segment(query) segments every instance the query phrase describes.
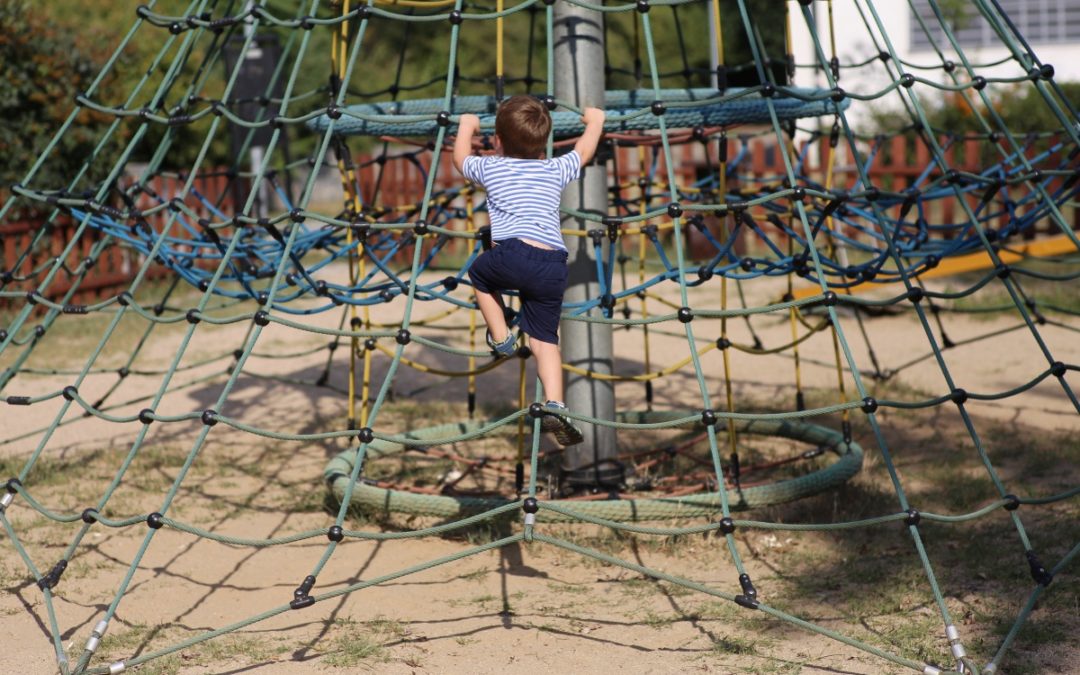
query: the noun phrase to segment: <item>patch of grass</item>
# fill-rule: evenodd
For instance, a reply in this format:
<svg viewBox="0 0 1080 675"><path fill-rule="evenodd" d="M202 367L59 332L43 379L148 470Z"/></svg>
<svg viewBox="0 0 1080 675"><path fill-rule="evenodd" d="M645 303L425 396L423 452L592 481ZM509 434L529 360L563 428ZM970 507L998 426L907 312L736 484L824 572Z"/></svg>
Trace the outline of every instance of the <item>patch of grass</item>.
<svg viewBox="0 0 1080 675"><path fill-rule="evenodd" d="M340 668L353 668L363 664L371 666L386 661L386 651L378 640L368 634L342 633L335 637L332 648L325 658L325 663L330 666Z"/></svg>
<svg viewBox="0 0 1080 675"><path fill-rule="evenodd" d="M750 655L757 654L757 646L754 640L745 637L733 635L729 635L714 640L711 646L712 653L716 655Z"/></svg>

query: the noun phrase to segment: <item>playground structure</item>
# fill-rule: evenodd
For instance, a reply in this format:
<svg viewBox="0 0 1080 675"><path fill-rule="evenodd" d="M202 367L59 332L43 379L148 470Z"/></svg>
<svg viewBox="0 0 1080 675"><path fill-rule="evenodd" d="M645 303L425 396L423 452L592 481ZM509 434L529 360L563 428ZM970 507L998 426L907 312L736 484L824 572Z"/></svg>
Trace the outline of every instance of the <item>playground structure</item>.
<svg viewBox="0 0 1080 675"><path fill-rule="evenodd" d="M743 566L736 531L766 525L733 517L742 509L792 500L841 485L858 471L865 451L882 455L897 493L897 510L863 522L788 524L793 529L851 529L899 521L907 527L942 620L942 634L959 670L993 672L1037 600L1080 551L1077 546L1050 565L1030 545L1018 508L1075 498L1080 490L1018 498L998 476L964 407L971 400L1006 399L1052 379L1080 414L1067 374L1078 367L1058 360L1043 338L1043 330L1072 331L1069 308L1037 301L1023 290L1028 277L1075 283L1076 273L1041 273L1013 266L1025 238L1045 254L1076 253L1077 114L1056 88L1052 67L1040 63L992 1L973 3L1014 52L1020 76L985 79L954 43L960 64L942 58L943 85L889 53L888 33L867 1L867 30L882 40L882 57L859 67L885 68L895 82L881 92L845 92L839 84L846 65L831 59L827 36L813 35L819 61L807 65L767 52L746 2L736 2L754 62L724 65L722 44L704 74L689 67L681 31L682 70L656 61L654 15L698 7L714 26L720 22L719 2L644 2L611 6L563 0L487 8L454 2L227 7L199 1L170 13L148 4L117 52L133 39L165 39L157 67L124 102L96 100L93 86L76 104L135 126L130 148L153 126L166 129L142 174L125 175L125 152L102 185L36 186L33 175L54 147L47 146L9 200L53 209L43 226L21 233L5 256L1 297L16 308L0 335L1 384L7 409L60 402L51 425L27 434L35 445L19 475L8 481L0 521L45 598L57 661L62 672L116 672L273 616L411 573L417 568L318 593L319 573L344 541L420 538L509 517L523 518L520 532L427 564L422 569L516 542L541 542L591 556L771 615L919 672L949 669L879 649L768 605ZM699 469L673 481L652 458L617 456L615 433L597 434L561 479L539 436L539 391L530 396L526 348L516 361L494 361L484 350L464 272L487 245L482 194L449 173L445 155L459 114L480 112L487 133L500 95L522 88L545 97L556 121L551 153L573 141L584 99L531 70L518 79L504 72L503 23L521 20L545 39L546 74L574 72L555 64L569 16L630 18L638 44L640 89L605 91L609 146L565 205L567 242L585 269L581 294L566 298L563 334L568 345L590 345L566 367L579 383L641 382L647 410L588 415L595 393L571 406L580 425L625 433L694 428L700 435L671 452ZM289 602L205 634L112 664L96 665L92 659L146 551L162 527L233 545L268 546L325 536L326 549ZM186 473L208 443L229 432L311 444L346 438L350 446L328 463L325 477L339 504L332 525L271 540L225 537L168 515ZM919 523L977 519L1001 507L1009 511L1034 583L1029 602L986 666L968 656L922 544ZM336 369L348 369L343 420L329 431L305 432L243 423L229 413L230 393L270 324L330 336L323 387ZM955 404L999 499L974 513L929 514L908 502L874 415L883 407L926 408ZM1003 286L1047 366L1008 391L974 392L956 385L944 353L952 346L940 318L945 305L990 284ZM79 423L71 412L139 426L126 460L97 503L77 513L58 513L35 499L30 475L59 426ZM147 527L144 544L78 658L70 662L51 603L65 570L89 532L96 527ZM582 548L544 531L544 523L589 523L645 535L719 533L733 561L737 592L703 585ZM926 346L943 371L944 393L924 401L876 401L866 381L894 376L869 349L874 369L858 364L846 337L872 310L896 307L912 313L925 328ZM410 98L402 67L383 92L364 89L364 43L388 21L418 27L435 22L448 33L445 88L440 98ZM107 511L108 502L154 425L198 424L187 461L156 512L118 516ZM410 430L383 427L379 421L401 367L463 379L469 419ZM158 410L184 369L185 345L200 325L249 323L243 345L220 358L215 405L171 415ZM31 358L55 322L94 313L114 316L86 363L59 390L33 390ZM780 352L792 355L797 394L784 411L743 410L733 393L734 358ZM505 434L515 436L515 452L497 461L445 452L448 468L436 488L366 478L377 462ZM140 367L138 349L119 371L101 372L94 363L124 315L146 320L145 345L160 324L187 324L185 341L166 369ZM1017 139L995 113L988 92L1013 81L1037 89L1062 127ZM457 95L460 36L484 22L496 25L496 70L477 84L494 95ZM7 514L13 508L32 508L51 520L74 524L70 545L58 563L32 558ZM800 345L818 334L833 342L836 386L827 405L807 408L800 376ZM249 54L263 27L288 34L263 92L238 96L243 60L225 58L226 45ZM863 138L848 125L846 109L887 95L901 98L913 122L907 132ZM932 127L920 103L921 91L950 90L967 101L985 132L961 137ZM519 365L519 395L513 412L491 420L475 419L486 372ZM405 534L346 529L351 507L452 519ZM171 129L208 123L197 161L163 192ZM691 370L701 407L679 411L652 396L652 382L683 369ZM611 351L591 347L614 330L636 331L645 345L640 373L616 370ZM966 256L987 260L984 278L959 292L933 291L923 282ZM786 316L793 334L786 345L735 342L730 323ZM242 131L241 154L253 164L206 170L201 159L229 123ZM303 68L326 59L311 47L317 30L331 37L329 84L308 92L297 90ZM330 213L312 203L319 166L339 173L345 204ZM686 352L664 364L649 352L649 333L670 326L685 334ZM746 462L746 446L759 434L805 444L796 454ZM126 267L123 291L81 297L103 263ZM146 401L116 403L128 377L160 378L158 391ZM769 304L735 306L744 285L776 281L779 293ZM285 133L316 138L311 156L290 163L279 147ZM422 178L422 191L390 192L385 175L405 165ZM802 89L791 83L802 66L825 71L830 88ZM156 303L135 299L152 274L170 280ZM115 378L104 394L89 400L80 393L94 376ZM194 305L175 308L169 298L183 285L199 292ZM788 24L808 20L811 2L788 2ZM852 414L866 415L874 438L852 438ZM703 517L708 523L651 527L635 521ZM457 358L454 370L425 364L428 349ZM466 346L432 332L442 323L468 336ZM336 329L307 322L304 318L335 312ZM691 302L691 291L716 288L706 307ZM755 73L757 84L727 86L729 76ZM710 373L702 358L719 351L722 368ZM371 374L380 355L390 360L381 382ZM394 321L375 319L372 309L392 307ZM418 304L446 305L417 320ZM349 146L366 136L367 158Z"/></svg>

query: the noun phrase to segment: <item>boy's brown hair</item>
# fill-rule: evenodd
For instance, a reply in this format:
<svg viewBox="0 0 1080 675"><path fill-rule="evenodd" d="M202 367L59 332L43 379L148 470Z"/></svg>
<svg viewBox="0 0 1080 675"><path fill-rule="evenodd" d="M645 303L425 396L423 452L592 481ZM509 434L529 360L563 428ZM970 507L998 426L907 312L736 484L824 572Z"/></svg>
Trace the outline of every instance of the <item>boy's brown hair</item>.
<svg viewBox="0 0 1080 675"><path fill-rule="evenodd" d="M501 103L496 114L495 132L501 142L504 155L512 158L537 159L544 153L552 123L548 108L541 102L530 95L515 95Z"/></svg>

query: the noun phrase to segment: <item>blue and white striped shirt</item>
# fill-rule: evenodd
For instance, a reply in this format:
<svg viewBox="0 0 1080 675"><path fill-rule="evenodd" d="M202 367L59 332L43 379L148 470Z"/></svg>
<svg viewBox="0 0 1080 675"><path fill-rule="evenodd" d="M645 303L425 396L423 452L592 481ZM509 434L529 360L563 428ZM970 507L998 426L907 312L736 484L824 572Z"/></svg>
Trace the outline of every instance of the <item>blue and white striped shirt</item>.
<svg viewBox="0 0 1080 675"><path fill-rule="evenodd" d="M560 250L567 250L561 234L561 220L559 210L562 190L569 183L579 177L581 169L581 157L575 150L553 159L523 159L500 156L469 156L463 161L462 172L467 179L483 186L487 194L487 205L493 241L500 241L512 238L530 239Z"/></svg>

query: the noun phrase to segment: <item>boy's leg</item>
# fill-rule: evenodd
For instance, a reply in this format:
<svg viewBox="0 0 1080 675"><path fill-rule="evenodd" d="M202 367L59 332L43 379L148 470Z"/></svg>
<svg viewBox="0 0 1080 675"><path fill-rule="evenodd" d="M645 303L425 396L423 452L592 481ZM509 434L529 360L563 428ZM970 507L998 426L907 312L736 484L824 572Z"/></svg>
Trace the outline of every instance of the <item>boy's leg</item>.
<svg viewBox="0 0 1080 675"><path fill-rule="evenodd" d="M475 290L476 301L488 328L488 332L494 342L500 343L508 337L509 330L504 313L504 307L500 296L479 290Z"/></svg>
<svg viewBox="0 0 1080 675"><path fill-rule="evenodd" d="M536 358L538 375L542 384L546 400L563 402L563 379L561 353L558 345L542 341L530 336L529 341L530 349Z"/></svg>
<svg viewBox="0 0 1080 675"><path fill-rule="evenodd" d="M559 413L565 412L566 408L563 402L563 381L561 355L558 345L540 340L530 336L529 345L537 361L537 370L547 400L546 413L541 422L541 431L553 433L560 444L564 446L574 445L583 442L583 436L572 420Z"/></svg>

